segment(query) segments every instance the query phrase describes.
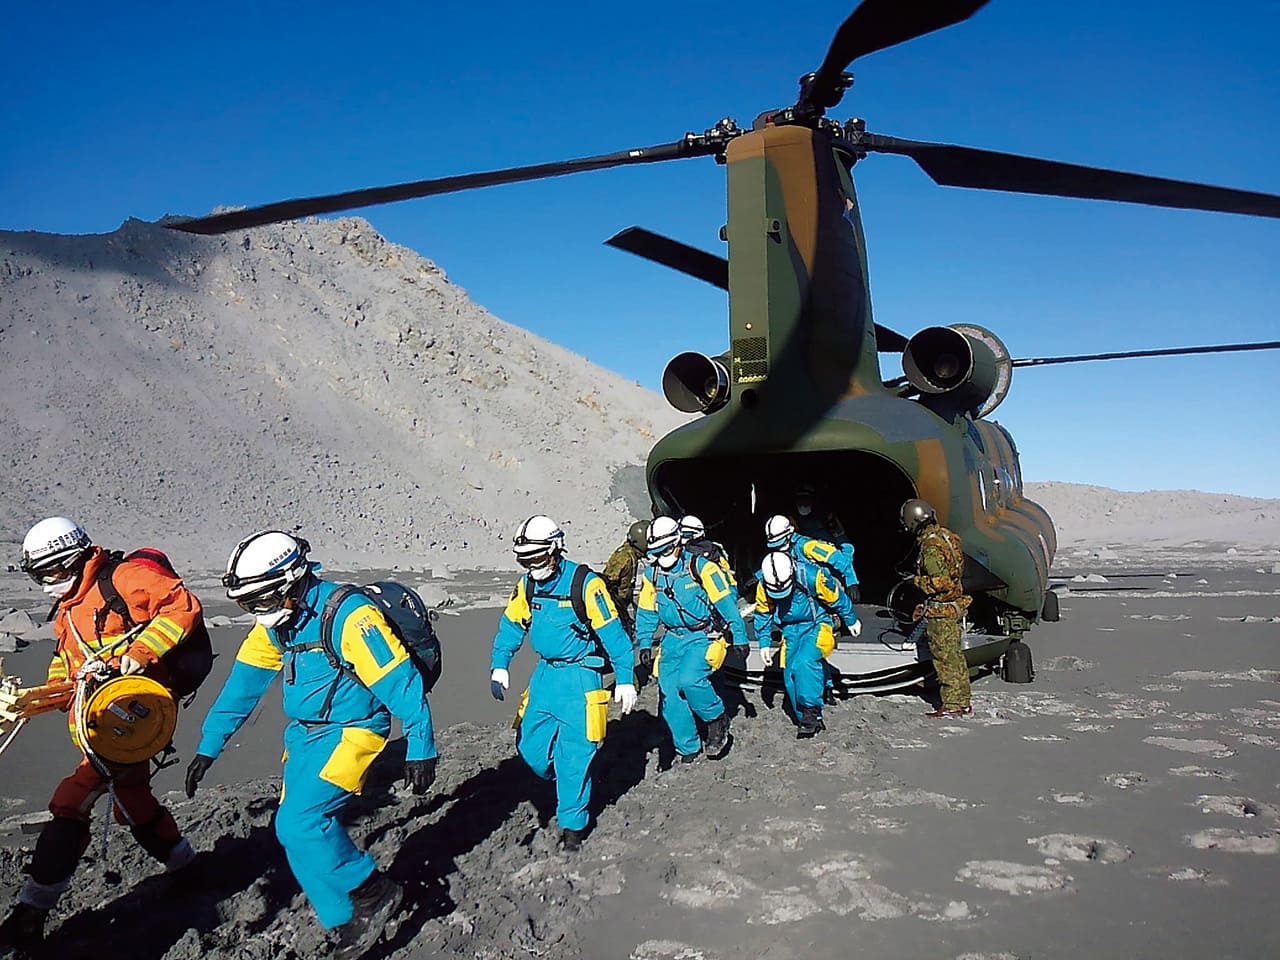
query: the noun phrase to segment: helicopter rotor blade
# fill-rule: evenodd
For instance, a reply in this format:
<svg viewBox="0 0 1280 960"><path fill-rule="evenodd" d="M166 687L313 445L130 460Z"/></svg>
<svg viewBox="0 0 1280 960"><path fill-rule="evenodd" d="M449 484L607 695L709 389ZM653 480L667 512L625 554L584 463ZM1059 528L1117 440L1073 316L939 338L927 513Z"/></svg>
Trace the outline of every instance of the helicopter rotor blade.
<svg viewBox="0 0 1280 960"><path fill-rule="evenodd" d="M838 29L822 62L801 98L801 104L825 109L835 106L841 99L846 85L841 82L841 73L856 58L967 20L990 0L863 0Z"/></svg>
<svg viewBox="0 0 1280 960"><path fill-rule="evenodd" d="M632 226L622 230L604 242L605 244L671 268L724 290L728 291L728 260L723 258L637 226Z"/></svg>
<svg viewBox="0 0 1280 960"><path fill-rule="evenodd" d="M1056 357L1015 359L1011 361L1013 367L1024 367L1104 360L1235 352L1280 349L1280 341L1250 343L1118 352Z"/></svg>
<svg viewBox="0 0 1280 960"><path fill-rule="evenodd" d="M668 267L727 291L729 287L728 276L729 263L726 259L640 227L632 226L622 230L604 242L605 244ZM875 324L878 352L902 353L908 341L905 336L879 324Z"/></svg>
<svg viewBox="0 0 1280 960"><path fill-rule="evenodd" d="M404 200L498 185L555 177L627 165L656 162L714 153L724 147L692 136L678 141L607 154L486 172L459 175L278 202L196 218L168 222L163 224L171 229L200 234L218 234L308 216L341 211Z"/></svg>
<svg viewBox="0 0 1280 960"><path fill-rule="evenodd" d="M1125 202L1164 207L1201 210L1280 218L1280 196L1080 165L968 147L910 140L873 134L862 134L857 141L865 150L911 157L937 184L1000 191Z"/></svg>

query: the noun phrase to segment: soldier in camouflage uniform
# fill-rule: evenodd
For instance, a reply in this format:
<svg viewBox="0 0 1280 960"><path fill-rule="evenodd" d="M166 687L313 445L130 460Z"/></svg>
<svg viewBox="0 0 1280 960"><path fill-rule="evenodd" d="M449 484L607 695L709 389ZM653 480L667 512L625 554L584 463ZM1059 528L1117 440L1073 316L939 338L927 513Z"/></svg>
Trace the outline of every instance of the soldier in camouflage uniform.
<svg viewBox="0 0 1280 960"><path fill-rule="evenodd" d="M917 619L922 615L926 621L926 633L940 687L941 706L927 715L934 718L959 717L972 712L969 672L961 644L961 620L970 603L970 598L964 595L961 580L964 564L964 557L959 536L938 523L932 506L923 500L910 499L901 507L901 521L904 529L915 534L919 547L914 585L924 593L926 600L917 610Z"/></svg>
<svg viewBox="0 0 1280 960"><path fill-rule="evenodd" d="M639 560L645 555L648 522L641 520L633 523L629 529L626 540L614 551L607 562L602 575L620 618L628 632L632 631L634 620L634 589Z"/></svg>

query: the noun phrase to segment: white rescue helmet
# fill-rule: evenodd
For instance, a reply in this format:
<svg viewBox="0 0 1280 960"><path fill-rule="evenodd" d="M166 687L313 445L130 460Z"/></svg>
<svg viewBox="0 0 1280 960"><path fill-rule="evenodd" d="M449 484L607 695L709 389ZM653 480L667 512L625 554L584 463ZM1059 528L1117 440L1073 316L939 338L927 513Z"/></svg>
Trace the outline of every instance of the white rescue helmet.
<svg viewBox="0 0 1280 960"><path fill-rule="evenodd" d="M65 517L56 516L47 518L35 524L27 533L22 544L21 570L36 582L47 585L68 580L77 574L94 546L80 523Z"/></svg>
<svg viewBox="0 0 1280 960"><path fill-rule="evenodd" d="M766 594L773 599L783 599L792 593L795 583L795 572L793 560L785 553L774 551L766 554L761 563L761 580Z"/></svg>
<svg viewBox="0 0 1280 960"><path fill-rule="evenodd" d="M647 536L647 553L651 559L666 570L673 566L682 546L682 541L679 523L671 517L661 516L653 520L649 526Z"/></svg>
<svg viewBox="0 0 1280 960"><path fill-rule="evenodd" d="M284 609L287 601L295 592L309 570L307 559L310 547L307 540L278 530L264 530L250 535L238 543L230 556L222 581L227 597L255 616L267 614Z"/></svg>
<svg viewBox="0 0 1280 960"><path fill-rule="evenodd" d="M521 523L513 539L513 552L518 563L526 569L531 569L544 567L551 563L564 552L564 534L557 522L544 515L533 515Z"/></svg>
<svg viewBox="0 0 1280 960"><path fill-rule="evenodd" d="M683 543L687 543L703 539L706 535L705 525L701 519L693 515L685 515L679 519L680 536Z"/></svg>
<svg viewBox="0 0 1280 960"><path fill-rule="evenodd" d="M789 546L795 533L795 527L790 518L784 515L774 515L767 520L765 526L766 547L771 550L785 549Z"/></svg>

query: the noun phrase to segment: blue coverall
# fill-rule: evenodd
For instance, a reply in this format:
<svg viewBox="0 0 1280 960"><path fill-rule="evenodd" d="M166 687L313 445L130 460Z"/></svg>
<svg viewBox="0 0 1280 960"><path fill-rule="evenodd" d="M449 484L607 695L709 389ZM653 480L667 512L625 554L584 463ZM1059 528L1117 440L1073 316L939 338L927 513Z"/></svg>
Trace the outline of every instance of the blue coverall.
<svg viewBox="0 0 1280 960"><path fill-rule="evenodd" d="M834 576L827 570L815 564L800 562L795 565L795 586L787 597L776 599L768 596L762 583L757 583L756 604L753 620L757 646L769 646L774 628L782 632L782 648L780 656L785 690L797 717L805 709L815 709L821 718L825 672L825 656L835 647L832 613L838 614L847 625L858 621L857 612Z"/></svg>
<svg viewBox="0 0 1280 960"><path fill-rule="evenodd" d="M843 594L848 587L857 586L858 580L853 565L854 546L846 540L842 545L796 533L784 550L798 567L803 564L829 567L839 578ZM822 668L824 678L823 685L826 690L834 689L835 671L824 664ZM845 621L848 625L853 621Z"/></svg>
<svg viewBox="0 0 1280 960"><path fill-rule="evenodd" d="M378 607L359 594L344 599L334 618L332 635L338 656L356 675L333 667L321 644L321 610L338 584L312 577L290 622L274 629L255 625L241 645L227 681L204 721L198 753L215 759L256 706L276 675L284 669L283 708L287 718L282 796L274 827L294 874L324 927L333 928L352 920L351 894L377 867L372 857L354 846L338 816L347 799L361 792L367 771L388 741L393 713L400 719L407 742L407 761L436 758L432 719L420 674ZM323 705L332 690L327 716Z"/></svg>
<svg viewBox="0 0 1280 960"><path fill-rule="evenodd" d="M656 662L662 716L670 729L676 751L685 757L695 754L702 748L694 717L710 722L724 714L724 704L710 682L711 674L722 664L726 650L726 641L707 637L721 620L732 632L736 642L745 642L747 634L729 579L720 565L682 550L674 566L665 570L655 564L644 572L637 607L636 633L641 649L651 649L659 625L666 628L659 651L660 664Z"/></svg>
<svg viewBox="0 0 1280 960"><path fill-rule="evenodd" d="M603 738L609 696L602 679L607 667L600 645L612 665L617 683L634 684L634 651L630 637L622 626L604 580L593 572L588 574L582 589L589 624L582 623L572 606L571 587L578 564L562 558L554 575L541 583L525 576L518 582L506 606L493 641L491 669L507 669L526 638L539 658L521 706L516 735L517 751L537 776L549 780L554 775L557 797L557 820L562 829L583 831L589 822L590 765Z"/></svg>

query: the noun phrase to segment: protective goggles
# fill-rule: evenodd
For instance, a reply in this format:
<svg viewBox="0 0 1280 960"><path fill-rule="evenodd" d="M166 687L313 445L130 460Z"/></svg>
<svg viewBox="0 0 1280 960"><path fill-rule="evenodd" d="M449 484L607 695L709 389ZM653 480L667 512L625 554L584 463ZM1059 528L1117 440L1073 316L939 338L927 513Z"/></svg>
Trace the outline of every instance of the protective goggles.
<svg viewBox="0 0 1280 960"><path fill-rule="evenodd" d="M237 598L235 601L239 607L247 612L255 615L272 613L279 610L285 605L290 593L288 585L268 592Z"/></svg>
<svg viewBox="0 0 1280 960"><path fill-rule="evenodd" d="M541 569L549 566L553 564L556 556L555 552L549 550L548 552L529 556L516 556L517 563L524 569Z"/></svg>
<svg viewBox="0 0 1280 960"><path fill-rule="evenodd" d="M34 568L25 559L21 566L23 571L36 583L42 585L49 585L65 581L75 576L82 567L82 558L78 557L73 559L60 561L53 564Z"/></svg>
<svg viewBox="0 0 1280 960"><path fill-rule="evenodd" d="M649 551L647 560L651 563L656 563L660 560L678 555L683 544L677 540L675 543L659 548L654 548Z"/></svg>

